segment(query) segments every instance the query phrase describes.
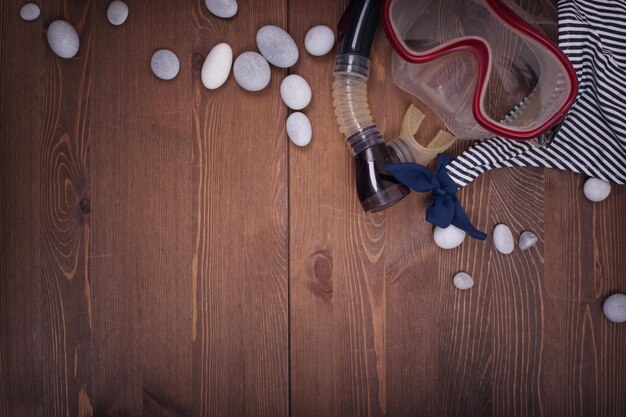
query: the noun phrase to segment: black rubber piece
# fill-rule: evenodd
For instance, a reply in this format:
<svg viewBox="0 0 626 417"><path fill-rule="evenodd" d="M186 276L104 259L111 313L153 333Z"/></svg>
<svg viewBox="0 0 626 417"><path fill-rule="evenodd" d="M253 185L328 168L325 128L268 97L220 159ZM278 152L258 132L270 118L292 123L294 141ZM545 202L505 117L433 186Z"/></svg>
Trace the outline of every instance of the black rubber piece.
<svg viewBox="0 0 626 417"><path fill-rule="evenodd" d="M380 19L379 2L376 0L352 0L350 3L346 12L349 16L347 26L344 30L340 50L340 54L354 53L369 58L370 53L373 40Z"/></svg>

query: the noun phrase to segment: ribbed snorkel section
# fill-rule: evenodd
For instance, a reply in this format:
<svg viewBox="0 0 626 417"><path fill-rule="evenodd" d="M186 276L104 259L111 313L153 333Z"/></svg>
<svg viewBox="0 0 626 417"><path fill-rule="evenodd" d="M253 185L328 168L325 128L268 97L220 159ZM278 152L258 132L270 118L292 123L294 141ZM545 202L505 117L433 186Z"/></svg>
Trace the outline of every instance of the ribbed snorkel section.
<svg viewBox="0 0 626 417"><path fill-rule="evenodd" d="M342 54L337 56L334 71L333 94L333 103L340 131L345 135L353 156L376 144L383 143L383 137L373 119L369 108L367 94L367 86L370 63L368 58L355 54Z"/></svg>
<svg viewBox="0 0 626 417"><path fill-rule="evenodd" d="M347 23L334 69L333 98L335 113L341 131L346 137L349 149L354 157L355 167L356 190L363 209L369 212L382 210L393 205L409 193L408 188L396 181L386 170L385 165L392 162L391 155L383 140L382 134L372 118L367 99L367 86L370 64L369 55L379 19L378 0L352 0L346 13Z"/></svg>

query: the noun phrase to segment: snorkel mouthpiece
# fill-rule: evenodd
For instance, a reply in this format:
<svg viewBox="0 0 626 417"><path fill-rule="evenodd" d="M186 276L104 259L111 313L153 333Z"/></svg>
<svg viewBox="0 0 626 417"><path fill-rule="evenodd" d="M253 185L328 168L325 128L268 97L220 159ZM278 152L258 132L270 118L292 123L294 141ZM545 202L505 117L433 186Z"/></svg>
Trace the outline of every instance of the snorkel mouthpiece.
<svg viewBox="0 0 626 417"><path fill-rule="evenodd" d="M375 0L353 0L347 13L351 13L336 61L334 72L333 93L333 103L340 130L346 137L347 142L355 160L357 194L364 210L368 212L383 210L395 204L409 193L409 189L395 180L385 169L385 164L399 161L393 160L378 127L373 121L367 99L367 85L370 63L369 56L375 31L378 25L379 13Z"/></svg>

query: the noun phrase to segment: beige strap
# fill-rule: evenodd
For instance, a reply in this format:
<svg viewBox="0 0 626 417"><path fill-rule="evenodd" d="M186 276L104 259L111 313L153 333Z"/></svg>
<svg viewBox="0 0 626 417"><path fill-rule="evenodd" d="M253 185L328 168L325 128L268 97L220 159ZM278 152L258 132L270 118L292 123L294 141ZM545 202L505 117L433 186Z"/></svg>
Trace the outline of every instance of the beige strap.
<svg viewBox="0 0 626 417"><path fill-rule="evenodd" d="M440 130L427 146L425 147L418 143L414 137L418 130L425 116L418 108L411 104L405 113L401 128L400 137L410 149L415 159L418 164L425 165L439 154L445 151L454 143L457 138L450 133Z"/></svg>

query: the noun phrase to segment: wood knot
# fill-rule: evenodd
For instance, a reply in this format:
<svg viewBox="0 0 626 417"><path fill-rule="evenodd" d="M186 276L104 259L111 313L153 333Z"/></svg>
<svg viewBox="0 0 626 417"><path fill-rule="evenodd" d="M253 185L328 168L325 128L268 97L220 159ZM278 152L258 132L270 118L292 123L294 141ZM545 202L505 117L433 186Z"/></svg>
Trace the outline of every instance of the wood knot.
<svg viewBox="0 0 626 417"><path fill-rule="evenodd" d="M192 69L195 71L201 71L205 59L202 55L198 53L194 53L192 57Z"/></svg>
<svg viewBox="0 0 626 417"><path fill-rule="evenodd" d="M83 198L79 203L80 208L82 213L85 214L89 214L91 210L90 203L90 199L86 198Z"/></svg>
<svg viewBox="0 0 626 417"><path fill-rule="evenodd" d="M333 292L332 271L333 267L332 262L332 257L327 252L321 251L312 255L312 270L310 274L310 278L307 284L310 291L315 295L322 298L326 301L331 301Z"/></svg>

